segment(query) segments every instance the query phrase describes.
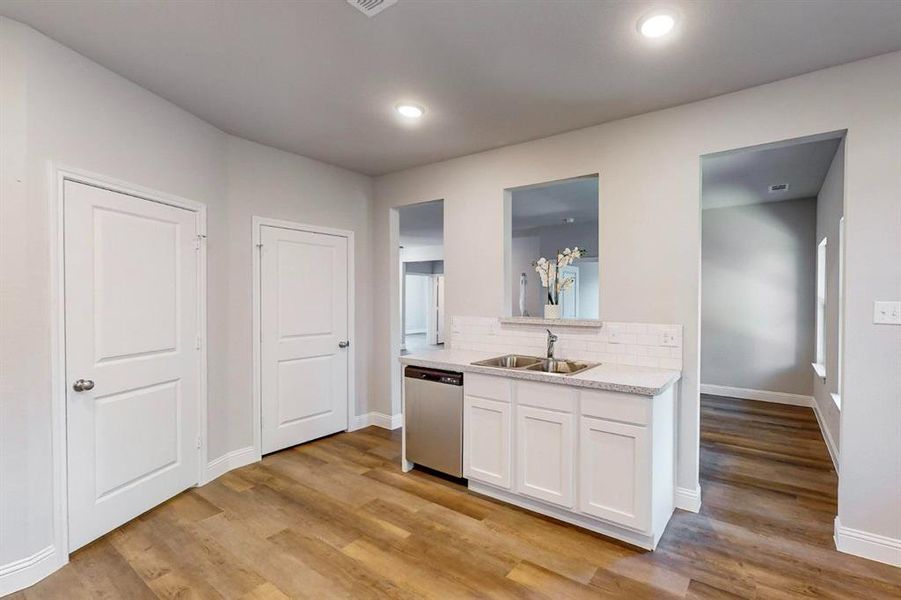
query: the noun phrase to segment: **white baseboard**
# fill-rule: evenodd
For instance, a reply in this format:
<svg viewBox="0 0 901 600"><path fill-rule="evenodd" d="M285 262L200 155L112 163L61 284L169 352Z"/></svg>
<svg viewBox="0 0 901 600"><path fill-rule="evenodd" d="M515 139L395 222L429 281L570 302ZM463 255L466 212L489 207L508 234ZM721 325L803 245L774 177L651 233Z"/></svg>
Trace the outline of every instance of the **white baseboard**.
<svg viewBox="0 0 901 600"><path fill-rule="evenodd" d="M812 407L820 429L825 442L836 472L838 475L839 471L839 451L828 429L825 425L825 421L821 413L818 403L814 400Z"/></svg>
<svg viewBox="0 0 901 600"><path fill-rule="evenodd" d="M814 404L814 400L812 396L788 393L743 388L702 383L700 386L700 393L744 399L763 401L797 406L810 407Z"/></svg>
<svg viewBox="0 0 901 600"><path fill-rule="evenodd" d="M358 415L352 419L352 425L350 430L353 431L370 426L375 426L386 429L392 430L400 428L403 422L402 414L388 415L384 413L373 411L362 415Z"/></svg>
<svg viewBox="0 0 901 600"><path fill-rule="evenodd" d="M842 526L840 520L836 516L834 538L837 550L847 553L901 568L901 540L850 528Z"/></svg>
<svg viewBox="0 0 901 600"><path fill-rule="evenodd" d="M674 503L676 508L696 513L699 512L701 505L701 492L700 487L693 489L677 487L674 494Z"/></svg>
<svg viewBox="0 0 901 600"><path fill-rule="evenodd" d="M4 565L0 565L0 596L4 596L26 588L38 582L66 564L68 557L65 553L57 552L56 546L50 545L29 556Z"/></svg>
<svg viewBox="0 0 901 600"><path fill-rule="evenodd" d="M232 451L208 463L205 472L205 477L201 485L203 485L210 482L231 470L259 461L261 457L259 453L253 446L243 448Z"/></svg>
<svg viewBox="0 0 901 600"><path fill-rule="evenodd" d="M659 542L661 532L657 535L645 535L638 532L563 509L482 483L469 479L467 488L472 492L486 496L541 514L608 536L615 538L645 549L654 550Z"/></svg>

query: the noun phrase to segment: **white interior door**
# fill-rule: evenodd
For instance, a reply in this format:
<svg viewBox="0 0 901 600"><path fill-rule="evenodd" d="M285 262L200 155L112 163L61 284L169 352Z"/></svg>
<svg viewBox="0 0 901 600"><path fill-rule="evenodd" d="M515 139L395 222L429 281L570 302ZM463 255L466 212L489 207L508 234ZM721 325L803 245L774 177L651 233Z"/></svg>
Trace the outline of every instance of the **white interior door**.
<svg viewBox="0 0 901 600"><path fill-rule="evenodd" d="M187 210L67 180L64 185L65 288L69 541L72 551L195 484L199 476L200 342L196 213Z"/></svg>
<svg viewBox="0 0 901 600"><path fill-rule="evenodd" d="M261 225L261 316L262 452L268 453L347 429L348 376L348 352L343 344L348 343L348 240L344 237Z"/></svg>

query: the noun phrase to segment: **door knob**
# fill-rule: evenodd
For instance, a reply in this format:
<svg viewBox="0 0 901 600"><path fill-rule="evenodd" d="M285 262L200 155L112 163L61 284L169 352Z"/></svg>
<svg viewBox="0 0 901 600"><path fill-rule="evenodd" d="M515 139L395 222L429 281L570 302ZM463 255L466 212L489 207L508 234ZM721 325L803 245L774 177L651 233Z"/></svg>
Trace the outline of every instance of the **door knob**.
<svg viewBox="0 0 901 600"><path fill-rule="evenodd" d="M91 380L79 379L73 383L73 390L77 392L88 391L94 389L94 382Z"/></svg>
<svg viewBox="0 0 901 600"><path fill-rule="evenodd" d="M350 343L350 341L342 341L338 343L339 348L345 348L349 347Z"/></svg>

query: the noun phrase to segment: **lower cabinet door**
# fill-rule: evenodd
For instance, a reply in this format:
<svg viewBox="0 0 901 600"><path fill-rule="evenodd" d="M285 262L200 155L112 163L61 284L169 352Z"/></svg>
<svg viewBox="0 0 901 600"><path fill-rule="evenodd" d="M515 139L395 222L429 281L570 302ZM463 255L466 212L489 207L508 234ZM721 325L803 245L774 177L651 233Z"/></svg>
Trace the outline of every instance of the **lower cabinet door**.
<svg viewBox="0 0 901 600"><path fill-rule="evenodd" d="M464 476L470 479L509 489L511 485L511 440L512 436L511 407L510 403L470 396L466 396L464 402Z"/></svg>
<svg viewBox="0 0 901 600"><path fill-rule="evenodd" d="M573 508L573 478L575 447L573 414L525 406L516 406L516 492L567 508Z"/></svg>
<svg viewBox="0 0 901 600"><path fill-rule="evenodd" d="M645 427L583 416L580 420L580 474L579 511L637 530L647 531L650 525L650 453L648 433Z"/></svg>

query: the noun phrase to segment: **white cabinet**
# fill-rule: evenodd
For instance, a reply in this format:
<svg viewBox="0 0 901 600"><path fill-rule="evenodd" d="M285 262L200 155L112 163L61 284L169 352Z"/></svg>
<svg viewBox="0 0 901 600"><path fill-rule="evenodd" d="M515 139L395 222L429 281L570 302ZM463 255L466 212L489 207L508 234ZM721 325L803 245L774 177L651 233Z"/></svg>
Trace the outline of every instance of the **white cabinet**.
<svg viewBox="0 0 901 600"><path fill-rule="evenodd" d="M645 532L650 526L651 501L650 492L650 447L647 427L592 417L582 416L580 420L580 487L579 510L584 513Z"/></svg>
<svg viewBox="0 0 901 600"><path fill-rule="evenodd" d="M673 511L674 477L674 400L672 387L654 397L478 374L467 374L464 379L464 474L473 490L652 550L656 545Z"/></svg>
<svg viewBox="0 0 901 600"><path fill-rule="evenodd" d="M575 442L573 433L575 415L569 413L518 405L515 410L516 418L516 450L517 492L567 508L573 507L573 485Z"/></svg>
<svg viewBox="0 0 901 600"><path fill-rule="evenodd" d="M511 488L511 453L512 439L511 405L508 401L485 398L467 394L464 398L464 477L507 489Z"/></svg>

